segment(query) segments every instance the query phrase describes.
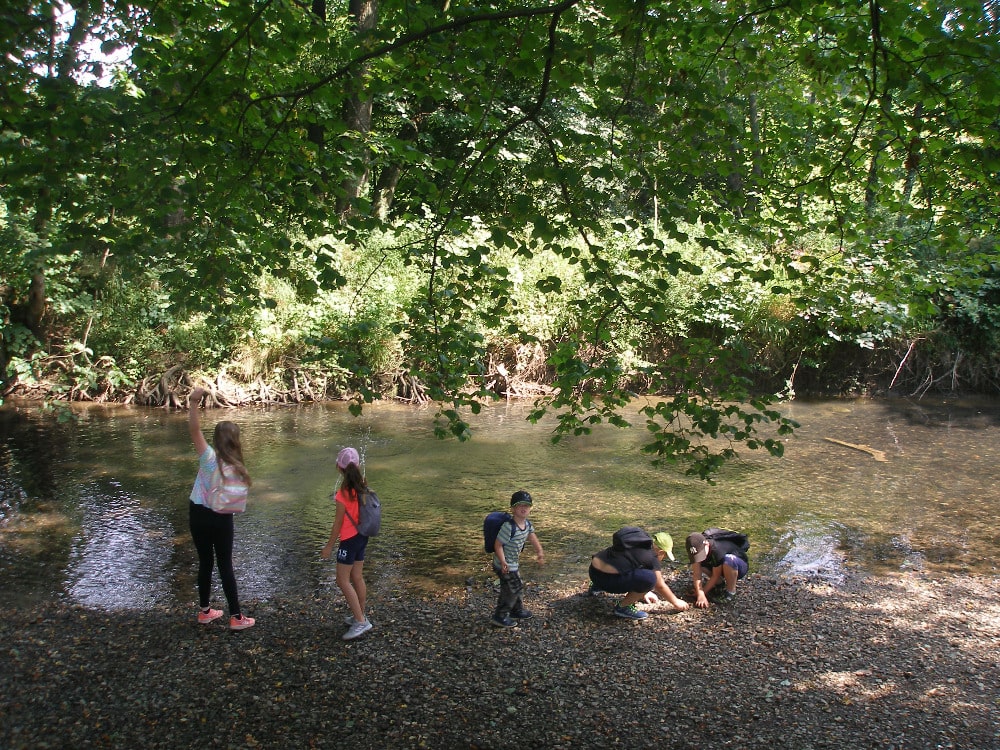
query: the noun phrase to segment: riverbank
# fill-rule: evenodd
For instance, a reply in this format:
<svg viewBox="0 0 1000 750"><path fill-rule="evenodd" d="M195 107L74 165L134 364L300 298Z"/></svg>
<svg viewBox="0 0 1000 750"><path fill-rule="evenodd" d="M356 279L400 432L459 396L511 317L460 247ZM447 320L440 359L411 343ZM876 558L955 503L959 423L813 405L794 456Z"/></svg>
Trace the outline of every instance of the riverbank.
<svg viewBox="0 0 1000 750"><path fill-rule="evenodd" d="M613 618L610 598L583 596L579 588L529 587L526 603L536 614L516 629L498 631L486 622L495 597L488 578L475 579L467 588L419 598L379 580L371 588L373 631L357 641L343 642L343 598L246 603L245 611L259 619L256 628L232 634L220 624L197 626L191 606L166 605L141 612L103 613L65 606L6 610L0 618L0 746L13 749L59 747L228 748L491 748L721 747L762 748L1000 748L1000 608L997 579L907 576L859 579L836 588L816 582L751 575L734 604L680 613L658 604L641 624ZM687 582L680 573L671 583L682 593Z"/></svg>

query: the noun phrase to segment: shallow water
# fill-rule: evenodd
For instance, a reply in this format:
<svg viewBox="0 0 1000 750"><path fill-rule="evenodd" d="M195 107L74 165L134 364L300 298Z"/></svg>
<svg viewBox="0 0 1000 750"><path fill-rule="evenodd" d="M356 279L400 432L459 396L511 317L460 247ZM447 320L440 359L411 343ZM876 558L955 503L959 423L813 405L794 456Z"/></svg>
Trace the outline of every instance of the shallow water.
<svg viewBox="0 0 1000 750"><path fill-rule="evenodd" d="M507 506L511 492L524 487L536 498L532 517L549 558L546 566L525 565L526 579L585 583L588 555L607 544L614 529L629 523L671 532L681 553L685 534L712 525L748 531L753 569L780 574L807 574L837 583L851 569L879 573L902 570L995 572L997 488L1000 477L1000 404L898 401L792 402L782 410L802 426L787 442L783 459L747 450L710 485L668 468L654 467L638 449L646 430L606 428L553 445L549 426L525 422L529 404L500 404L473 418L472 442L440 441L432 435L433 410L395 405L370 406L356 419L340 404L206 412L202 421L207 435L218 419L232 419L242 426L246 459L255 481L249 511L237 519L237 575L243 600L311 596L333 587L333 565L317 558L332 523L336 452L346 444L360 449L369 481L384 500L383 534L371 542L368 569L377 577L380 557L415 583L433 589L488 572L488 557L482 552L481 523L486 512ZM195 557L187 529L187 499L197 466L183 413L124 407L80 407L75 424L41 420L31 409L0 408L0 600L17 601L62 598L99 609L139 608L158 601L193 601ZM885 451L885 463L827 438Z"/></svg>

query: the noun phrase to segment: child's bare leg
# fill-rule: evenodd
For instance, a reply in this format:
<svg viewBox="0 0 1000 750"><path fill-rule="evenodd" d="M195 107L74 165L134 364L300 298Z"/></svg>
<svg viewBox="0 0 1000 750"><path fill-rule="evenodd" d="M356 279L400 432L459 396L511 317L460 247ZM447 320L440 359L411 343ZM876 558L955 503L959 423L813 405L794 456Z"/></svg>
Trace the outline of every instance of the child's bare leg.
<svg viewBox="0 0 1000 750"><path fill-rule="evenodd" d="M620 601L620 606L627 607L638 603L644 599L644 593L630 592Z"/></svg>
<svg viewBox="0 0 1000 750"><path fill-rule="evenodd" d="M337 563L336 583L343 593L356 622L364 622L364 615L361 609L357 593L351 581L351 575L354 566L345 564Z"/></svg>
<svg viewBox="0 0 1000 750"><path fill-rule="evenodd" d="M728 565L724 565L723 568L726 590L730 593L735 593L738 574L737 569Z"/></svg>
<svg viewBox="0 0 1000 750"><path fill-rule="evenodd" d="M361 614L361 620L365 620L366 600L366 584L363 577L363 561L358 561L352 566L350 574L350 581L357 597Z"/></svg>

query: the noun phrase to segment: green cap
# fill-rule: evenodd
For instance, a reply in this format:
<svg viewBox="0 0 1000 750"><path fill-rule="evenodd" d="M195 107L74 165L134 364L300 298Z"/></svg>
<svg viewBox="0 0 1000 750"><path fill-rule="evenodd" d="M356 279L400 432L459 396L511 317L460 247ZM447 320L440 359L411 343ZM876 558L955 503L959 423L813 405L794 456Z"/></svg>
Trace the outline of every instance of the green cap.
<svg viewBox="0 0 1000 750"><path fill-rule="evenodd" d="M675 559L672 552L673 542L672 538L667 532L658 532L652 536L655 546L664 551L669 560L674 561Z"/></svg>

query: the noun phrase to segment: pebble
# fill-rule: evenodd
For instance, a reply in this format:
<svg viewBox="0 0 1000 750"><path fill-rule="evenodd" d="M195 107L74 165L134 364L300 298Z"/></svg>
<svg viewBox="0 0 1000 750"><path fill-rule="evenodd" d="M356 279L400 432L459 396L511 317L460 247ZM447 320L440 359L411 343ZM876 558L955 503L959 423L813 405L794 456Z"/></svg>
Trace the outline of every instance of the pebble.
<svg viewBox="0 0 1000 750"><path fill-rule="evenodd" d="M14 750L43 747L226 748L230 747L413 748L500 750L507 747L596 749L611 747L738 747L766 750L844 747L863 738L867 747L995 747L999 731L996 696L1000 694L997 578L949 578L947 598L925 595L941 582L910 576L853 580L840 589L752 576L742 583L738 602L678 614L659 606L640 624L612 617L610 597L585 597L570 584L529 590L526 604L537 616L508 631L487 625L496 597L487 579L475 579L455 591L380 597L378 586L368 587L374 629L357 641L341 642L343 602L335 592L306 608L277 600L244 604L259 624L240 634L194 622L193 608L165 605L159 609L109 614L60 605L32 610L0 609L0 746ZM949 627L949 602L961 599L966 622L959 633ZM684 595L683 576L670 582Z"/></svg>

